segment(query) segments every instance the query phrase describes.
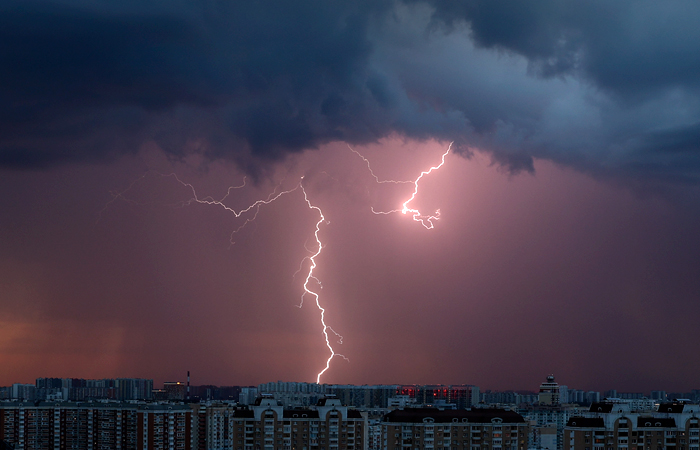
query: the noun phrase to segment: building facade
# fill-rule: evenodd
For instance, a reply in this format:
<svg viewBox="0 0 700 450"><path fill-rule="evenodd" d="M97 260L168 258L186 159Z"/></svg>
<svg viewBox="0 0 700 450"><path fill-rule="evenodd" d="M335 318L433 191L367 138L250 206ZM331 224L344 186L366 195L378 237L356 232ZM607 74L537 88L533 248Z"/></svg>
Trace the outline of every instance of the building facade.
<svg viewBox="0 0 700 450"><path fill-rule="evenodd" d="M412 409L395 410L387 414L382 421L382 449L387 450L429 449L440 450L527 450L529 428L527 422L517 413L501 409L443 410L432 408L416 408Z"/></svg>
<svg viewBox="0 0 700 450"><path fill-rule="evenodd" d="M241 407L229 404L117 402L0 402L0 442L6 441L17 450L222 450L365 450L368 444L367 418L355 410L341 405L337 398L322 398L313 408L286 409L271 398L260 398L251 407Z"/></svg>
<svg viewBox="0 0 700 450"><path fill-rule="evenodd" d="M135 404L115 402L76 403L68 402L39 402L35 403L13 402L0 403L0 439L14 445L16 450L46 450L53 449L104 450L148 449L159 450L188 450L192 448L192 409L187 405L165 404Z"/></svg>
<svg viewBox="0 0 700 450"><path fill-rule="evenodd" d="M614 403L598 403L592 404L588 414L570 418L564 432L564 450L700 450L700 430L699 425L700 407L696 405L677 403L662 403L655 412L630 410Z"/></svg>
<svg viewBox="0 0 700 450"><path fill-rule="evenodd" d="M451 404L457 409L466 409L477 405L480 401L480 392L479 387L472 385L402 385L396 387L396 395L405 396L410 399L415 403L420 405L429 406L438 404L443 405Z"/></svg>
<svg viewBox="0 0 700 450"><path fill-rule="evenodd" d="M358 411L342 406L339 400L334 398L324 398L312 409L302 408L286 409L273 398L259 398L253 406L244 409L229 405L213 405L206 408L206 440L208 449L254 450L364 450L367 442L367 420Z"/></svg>

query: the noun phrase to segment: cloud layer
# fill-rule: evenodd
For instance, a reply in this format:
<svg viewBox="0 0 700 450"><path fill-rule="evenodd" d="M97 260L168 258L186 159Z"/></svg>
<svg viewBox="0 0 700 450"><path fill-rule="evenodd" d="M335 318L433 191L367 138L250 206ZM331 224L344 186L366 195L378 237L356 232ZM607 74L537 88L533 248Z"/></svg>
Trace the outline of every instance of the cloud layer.
<svg viewBox="0 0 700 450"><path fill-rule="evenodd" d="M693 2L537 2L436 0L324 2L319 0L235 2L200 1L88 2L79 0L11 1L0 4L0 98L0 164L6 167L31 168L52 166L70 161L95 161L137 151L144 142L155 142L174 155L196 152L237 161L247 167L330 142L369 143L390 135L456 140L460 148L476 147L492 152L494 160L516 170L533 170L532 157L547 159L591 172L648 181L697 184L700 167L700 77L699 5Z"/></svg>

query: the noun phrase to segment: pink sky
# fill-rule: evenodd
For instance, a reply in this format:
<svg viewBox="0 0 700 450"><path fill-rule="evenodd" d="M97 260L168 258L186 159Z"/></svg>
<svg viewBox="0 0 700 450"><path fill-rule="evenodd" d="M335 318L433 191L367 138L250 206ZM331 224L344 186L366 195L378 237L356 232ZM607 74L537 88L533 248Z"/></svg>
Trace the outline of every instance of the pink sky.
<svg viewBox="0 0 700 450"><path fill-rule="evenodd" d="M536 161L536 174L507 175L478 150L470 160L450 153L443 168L423 179L414 206L442 211L434 230L428 230L402 215L373 215L371 210L400 208L413 186L376 185L363 162L341 142L288 159L269 178L235 191L229 199L236 209L268 194L278 181L291 188L303 174L310 200L322 209L329 222L319 233L324 245L315 274L322 281L321 302L327 309L327 322L345 338L337 348L350 362L335 358L321 382L364 384L424 383L475 384L485 389L535 389L546 375L554 372L559 382L578 389L683 390L698 388L693 375L700 369L696 321L700 288L698 220L682 203L635 192L544 161ZM195 384L246 385L276 380L313 381L328 355L321 336L318 312L309 301L299 310L303 276L293 276L313 245L313 228L318 216L307 208L299 191L261 209L257 219L236 236L236 245L229 246L229 234L243 222L219 208L203 205L169 206L188 197L188 191L171 179L149 174L124 195L141 205L119 200L109 204L110 192L124 190L148 169L175 174L195 186L200 196L222 197L230 185L240 185L244 176L228 163L205 164L195 157L175 163L152 146L109 165L70 165L47 171L4 172L0 179L3 194L0 205L0 385L32 381L37 377L146 377L161 381L182 380L189 369ZM381 179L412 179L438 160L448 143L395 140L359 149L370 161Z"/></svg>

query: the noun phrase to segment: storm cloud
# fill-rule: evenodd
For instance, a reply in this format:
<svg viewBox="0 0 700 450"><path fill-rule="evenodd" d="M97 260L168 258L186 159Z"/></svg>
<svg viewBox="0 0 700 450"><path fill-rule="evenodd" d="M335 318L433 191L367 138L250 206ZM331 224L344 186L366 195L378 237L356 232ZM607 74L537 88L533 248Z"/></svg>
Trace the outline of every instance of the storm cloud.
<svg viewBox="0 0 700 450"><path fill-rule="evenodd" d="M208 1L87 2L76 0L44 1L4 1L0 6L0 164L9 168L39 168L75 161L99 161L138 151L145 142L154 142L174 156L197 152L212 158L233 159L246 168L335 141L364 144L395 135L416 139L456 140L460 149L479 148L513 171L533 171L533 158L547 159L592 173L668 183L696 184L699 180L700 68L700 6L693 2L581 2L451 1L447 0L375 1L222 2Z"/></svg>

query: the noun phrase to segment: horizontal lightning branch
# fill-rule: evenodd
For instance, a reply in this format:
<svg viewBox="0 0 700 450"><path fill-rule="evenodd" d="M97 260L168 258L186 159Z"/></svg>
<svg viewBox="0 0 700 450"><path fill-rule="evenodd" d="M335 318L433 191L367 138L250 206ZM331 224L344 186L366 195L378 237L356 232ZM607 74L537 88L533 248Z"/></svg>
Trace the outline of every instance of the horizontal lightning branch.
<svg viewBox="0 0 700 450"><path fill-rule="evenodd" d="M239 218L247 213L252 213L252 217L247 217L243 223L231 232L230 241L234 245L234 235L240 231L249 223L255 220L261 207L272 203L284 196L300 190L303 194L304 201L307 207L318 214L319 218L315 225L314 237L316 242L315 250L306 249L311 255L304 258L300 263L298 273L302 271L305 261L309 261L309 267L303 285L303 292L299 306L302 307L304 298L308 295L312 296L320 313L320 319L323 337L330 354L326 361L325 367L317 374L316 382L320 383L321 377L330 367L331 361L337 356L349 360L343 355L336 352L330 338L329 332L335 336L338 344L343 344L343 337L329 326L326 322L326 309L321 306L319 290L323 288L321 282L314 274L317 264L316 258L320 255L323 247L319 234L322 224L327 223L321 208L311 203L303 183L303 176L296 185L291 189L280 191L281 181L267 197L256 201L244 208L237 210L225 204L225 200L230 196L233 190L240 189L246 186L245 178L241 186L232 186L227 189L226 195L218 200L210 196L200 198L192 184L183 181L175 173L163 174L155 172L162 177L172 178L182 186L188 188L191 193L191 198L178 202L172 206L182 207L197 204L209 205L219 207ZM99 217L115 201L119 200L136 204L140 204L127 196L128 192L133 189L136 184L147 176L149 171L133 182L123 191L111 192L112 198L100 212ZM318 288L311 287L314 283Z"/></svg>

